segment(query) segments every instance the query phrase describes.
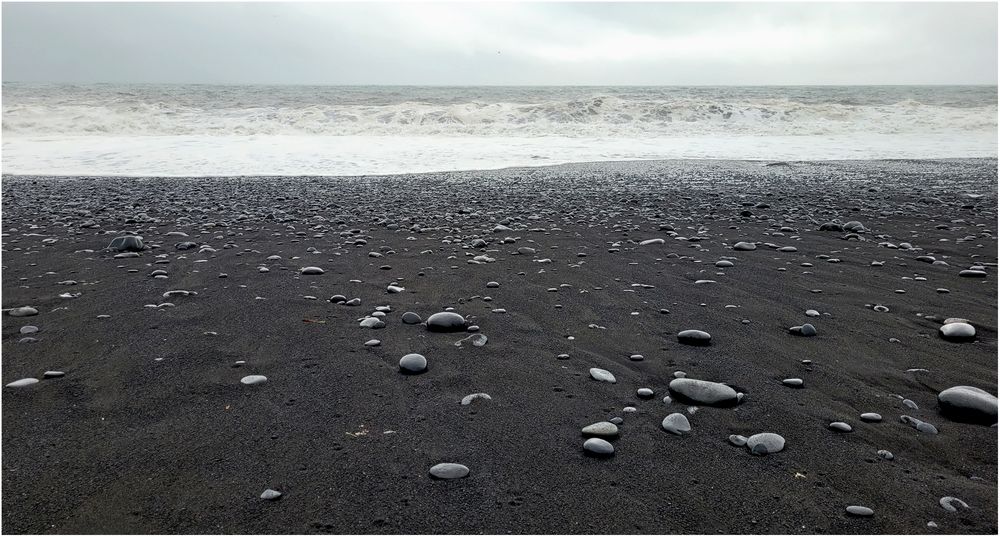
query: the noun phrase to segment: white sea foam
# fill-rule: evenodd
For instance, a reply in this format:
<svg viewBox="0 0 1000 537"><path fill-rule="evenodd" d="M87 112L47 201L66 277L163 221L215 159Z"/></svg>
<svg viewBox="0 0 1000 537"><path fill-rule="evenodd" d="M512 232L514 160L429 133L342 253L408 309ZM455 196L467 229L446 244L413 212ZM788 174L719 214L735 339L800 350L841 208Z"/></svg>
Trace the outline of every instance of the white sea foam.
<svg viewBox="0 0 1000 537"><path fill-rule="evenodd" d="M997 144L996 87L948 88L355 88L164 86L101 86L71 87L4 84L3 127L4 173L124 175L367 174L490 168L585 161L669 158L710 158L808 160L833 159L995 157Z"/></svg>

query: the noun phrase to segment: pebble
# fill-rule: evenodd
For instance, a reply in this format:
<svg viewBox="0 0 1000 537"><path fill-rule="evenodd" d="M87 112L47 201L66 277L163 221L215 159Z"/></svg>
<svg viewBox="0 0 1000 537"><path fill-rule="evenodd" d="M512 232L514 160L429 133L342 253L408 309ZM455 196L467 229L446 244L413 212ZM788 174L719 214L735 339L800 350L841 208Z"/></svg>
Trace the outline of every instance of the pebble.
<svg viewBox="0 0 1000 537"><path fill-rule="evenodd" d="M402 372L407 373L421 373L425 371L427 367L427 360L423 355L412 353L402 357L399 362L399 367Z"/></svg>
<svg viewBox="0 0 1000 537"><path fill-rule="evenodd" d="M269 501L273 501L277 500L282 496L281 492L271 489L266 489L260 496L261 499Z"/></svg>
<svg viewBox="0 0 1000 537"><path fill-rule="evenodd" d="M653 397L654 393L653 389L645 388L639 388L637 391L637 396L641 398L646 399Z"/></svg>
<svg viewBox="0 0 1000 537"><path fill-rule="evenodd" d="M746 446L748 438L740 435L731 435L728 437L728 441L735 446L742 447Z"/></svg>
<svg viewBox="0 0 1000 537"><path fill-rule="evenodd" d="M240 382L245 385L253 385L262 384L267 381L267 377L260 375L249 375L242 378Z"/></svg>
<svg viewBox="0 0 1000 537"><path fill-rule="evenodd" d="M417 314L413 312L407 312L402 315L402 323L407 324L413 325L414 324L418 324L422 322L422 318Z"/></svg>
<svg viewBox="0 0 1000 537"><path fill-rule="evenodd" d="M989 425L997 423L998 411L998 398L982 389L969 386L954 386L939 393L937 397L942 415L955 421L974 423Z"/></svg>
<svg viewBox="0 0 1000 537"><path fill-rule="evenodd" d="M24 307L19 307L8 310L8 315L15 317L22 317L38 315L38 310L33 307L27 306L22 306Z"/></svg>
<svg viewBox="0 0 1000 537"><path fill-rule="evenodd" d="M785 440L782 436L775 433L764 432L753 435L746 439L746 446L753 455L765 455L779 452L783 450L785 446ZM732 436L729 440L732 441Z"/></svg>
<svg viewBox="0 0 1000 537"><path fill-rule="evenodd" d="M913 427L920 432L930 434L938 434L938 429L932 424L907 415L900 416L900 421Z"/></svg>
<svg viewBox="0 0 1000 537"><path fill-rule="evenodd" d="M598 368L591 368L589 371L590 376L594 379L602 382L615 383L617 382L613 374L606 370Z"/></svg>
<svg viewBox="0 0 1000 537"><path fill-rule="evenodd" d="M590 455L601 457L609 457L613 455L615 451L613 445L608 441L598 438L590 438L584 442L583 449Z"/></svg>
<svg viewBox="0 0 1000 537"><path fill-rule="evenodd" d="M690 345L709 345L711 341L711 336L709 333L699 330L688 329L690 330L683 330L677 334L677 338L680 343Z"/></svg>
<svg viewBox="0 0 1000 537"><path fill-rule="evenodd" d="M881 449L877 451L877 455L881 458L889 461L894 460L894 456L890 451L883 449Z"/></svg>
<svg viewBox="0 0 1000 537"><path fill-rule="evenodd" d="M962 322L953 322L941 326L939 330L941 337L946 340L953 341L969 341L974 339L976 334L975 328L970 324Z"/></svg>
<svg viewBox="0 0 1000 537"><path fill-rule="evenodd" d="M619 432L617 425L608 421L603 421L592 424L582 428L582 434L585 436L608 437L614 437L618 436Z"/></svg>
<svg viewBox="0 0 1000 537"><path fill-rule="evenodd" d="M65 376L65 372L59 371L50 370L43 373L43 378L49 379L54 378L59 378Z"/></svg>
<svg viewBox="0 0 1000 537"><path fill-rule="evenodd" d="M691 430L690 422L685 415L678 413L672 413L664 418L661 424L662 428L666 431L674 434L681 435Z"/></svg>
<svg viewBox="0 0 1000 537"><path fill-rule="evenodd" d="M748 242L741 241L734 244L733 249L741 251L752 251L757 249L756 244Z"/></svg>
<svg viewBox="0 0 1000 537"><path fill-rule="evenodd" d="M466 478L470 472L469 468L461 464L453 463L441 463L431 467L429 473L432 478L446 480Z"/></svg>
<svg viewBox="0 0 1000 537"><path fill-rule="evenodd" d="M454 312L440 312L432 315L428 318L426 323L428 330L436 332L443 332L464 331L466 328L466 321L464 317Z"/></svg>
<svg viewBox="0 0 1000 537"><path fill-rule="evenodd" d="M6 387L11 388L21 388L29 386L35 384L39 382L39 380L35 378L24 378L7 384Z"/></svg>
<svg viewBox="0 0 1000 537"><path fill-rule="evenodd" d="M300 274L305 275L320 275L324 274L324 270L318 267L312 266L307 267L300 268Z"/></svg>
<svg viewBox="0 0 1000 537"><path fill-rule="evenodd" d="M804 384L802 379L798 378L790 378L782 380L782 383L787 386L795 388L802 388Z"/></svg>
<svg viewBox="0 0 1000 537"><path fill-rule="evenodd" d="M366 341L364 345L367 346L371 347L375 346L379 346L381 345L381 341L377 339L373 339Z"/></svg>
<svg viewBox="0 0 1000 537"><path fill-rule="evenodd" d="M946 496L939 499L939 505L947 511L950 512L957 512L958 509L956 505L964 509L968 509L969 508L968 504L960 499L950 496Z"/></svg>
<svg viewBox="0 0 1000 537"><path fill-rule="evenodd" d="M862 413L859 418L863 421L871 423L881 422L883 419L881 415L877 413Z"/></svg>
<svg viewBox="0 0 1000 537"><path fill-rule="evenodd" d="M844 422L832 422L827 426L832 430L837 432L848 433L853 431L853 428L848 424Z"/></svg>
<svg viewBox="0 0 1000 537"><path fill-rule="evenodd" d="M24 326L20 328L19 333L23 335L31 334L35 333L39 331L38 327L29 325L28 326Z"/></svg>
<svg viewBox="0 0 1000 537"><path fill-rule="evenodd" d="M849 506L845 509L847 513L853 516L864 517L870 517L874 515L874 511L868 507L860 506Z"/></svg>
<svg viewBox="0 0 1000 537"><path fill-rule="evenodd" d="M685 378L676 378L669 383L668 388L671 394L687 402L712 406L735 406L739 401L738 394L734 389L724 384L701 380Z"/></svg>
<svg viewBox="0 0 1000 537"><path fill-rule="evenodd" d="M489 394L480 392L467 395L461 401L461 405L466 406L471 404L476 401L480 400L485 401L491 401L492 399Z"/></svg>

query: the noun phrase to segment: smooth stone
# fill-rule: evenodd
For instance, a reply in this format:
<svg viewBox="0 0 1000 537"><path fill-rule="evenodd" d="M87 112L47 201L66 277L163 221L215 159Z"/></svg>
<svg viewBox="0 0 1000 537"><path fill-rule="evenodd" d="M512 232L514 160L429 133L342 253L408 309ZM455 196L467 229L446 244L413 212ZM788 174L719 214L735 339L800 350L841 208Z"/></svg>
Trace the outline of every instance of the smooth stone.
<svg viewBox="0 0 1000 537"><path fill-rule="evenodd" d="M35 333L39 331L38 327L29 325L28 326L24 326L20 328L19 333L23 335L31 334Z"/></svg>
<svg viewBox="0 0 1000 537"><path fill-rule="evenodd" d="M399 362L399 367L401 371L412 373L419 373L425 371L427 367L427 360L423 355L412 353L402 357Z"/></svg>
<svg viewBox="0 0 1000 537"><path fill-rule="evenodd" d="M641 388L637 390L637 396L644 399L651 398L654 394L654 390L647 388Z"/></svg>
<svg viewBox="0 0 1000 537"><path fill-rule="evenodd" d="M870 517L874 515L874 511L868 507L860 506L849 506L845 509L847 513L853 516L864 517Z"/></svg>
<svg viewBox="0 0 1000 537"><path fill-rule="evenodd" d="M819 317L820 313L816 310L806 310L805 315L811 317Z"/></svg>
<svg viewBox="0 0 1000 537"><path fill-rule="evenodd" d="M601 457L608 457L613 455L615 451L613 445L607 441L599 438L590 438L584 442L583 449L589 454Z"/></svg>
<svg viewBox="0 0 1000 537"><path fill-rule="evenodd" d="M900 421L913 427L920 432L930 434L939 434L937 428L932 424L907 415L900 416Z"/></svg>
<svg viewBox="0 0 1000 537"><path fill-rule="evenodd" d="M488 393L475 393L464 396L460 403L464 406L469 405L478 400L488 401L492 400L491 396Z"/></svg>
<svg viewBox="0 0 1000 537"><path fill-rule="evenodd" d="M488 288L499 288L500 286L501 285L497 282L495 281L491 281L486 284L487 289Z"/></svg>
<svg viewBox="0 0 1000 537"><path fill-rule="evenodd" d="M319 275L324 274L324 270L318 267L311 266L309 267L304 267L300 269L300 274L305 275Z"/></svg>
<svg viewBox="0 0 1000 537"><path fill-rule="evenodd" d="M684 330L678 333L677 336L678 341L683 344L694 345L709 345L711 341L711 336L709 333L699 330L695 330Z"/></svg>
<svg viewBox="0 0 1000 537"><path fill-rule="evenodd" d="M832 430L845 433L852 432L853 428L848 424L844 422L831 422L828 427Z"/></svg>
<svg viewBox="0 0 1000 537"><path fill-rule="evenodd" d="M757 249L757 246L753 243L742 241L735 244L734 243L733 250L746 251L752 251Z"/></svg>
<svg viewBox="0 0 1000 537"><path fill-rule="evenodd" d="M61 371L56 371L50 370L43 373L43 378L49 379L52 378L59 378L65 376L65 373Z"/></svg>
<svg viewBox="0 0 1000 537"><path fill-rule="evenodd" d="M7 384L6 387L11 388L20 388L29 386L35 384L39 382L39 380L35 378L24 378Z"/></svg>
<svg viewBox="0 0 1000 537"><path fill-rule="evenodd" d="M748 438L740 435L730 435L727 440L732 444L739 447L743 447L747 444Z"/></svg>
<svg viewBox="0 0 1000 537"><path fill-rule="evenodd" d="M804 384L802 379L796 378L783 379L782 383L787 386L795 388L802 388Z"/></svg>
<svg viewBox="0 0 1000 537"><path fill-rule="evenodd" d="M242 378L240 382L245 385L253 385L262 384L267 381L267 377L260 375L249 375Z"/></svg>
<svg viewBox="0 0 1000 537"><path fill-rule="evenodd" d="M888 461L894 460L894 456L890 451L883 449L881 449L877 451L877 455L884 460L890 460Z"/></svg>
<svg viewBox="0 0 1000 537"><path fill-rule="evenodd" d="M260 496L261 499L269 501L273 501L277 500L282 496L281 492L271 489L266 489Z"/></svg>
<svg viewBox="0 0 1000 537"><path fill-rule="evenodd" d="M418 324L422 322L422 318L417 314L413 312L407 312L402 315L402 322L405 324Z"/></svg>
<svg viewBox="0 0 1000 537"><path fill-rule="evenodd" d="M603 382L616 383L616 379L613 374L606 370L598 368L591 368L589 371L590 376L594 379Z"/></svg>
<svg viewBox="0 0 1000 537"><path fill-rule="evenodd" d="M801 326L800 330L800 334L803 336L809 337L817 335L817 331L813 325L806 323Z"/></svg>
<svg viewBox="0 0 1000 537"><path fill-rule="evenodd" d="M141 237L137 236L121 236L113 239L107 248L114 250L136 252L144 249L144 245Z"/></svg>
<svg viewBox="0 0 1000 537"><path fill-rule="evenodd" d="M429 331L442 332L461 331L466 329L466 320L459 314L452 312L440 312L432 315L428 318L426 323Z"/></svg>
<svg viewBox="0 0 1000 537"><path fill-rule="evenodd" d="M941 413L946 417L955 421L984 424L989 425L997 422L998 412L998 398L990 393L978 388L967 386L954 386L939 393L938 400Z"/></svg>
<svg viewBox="0 0 1000 537"><path fill-rule="evenodd" d="M939 499L939 505L947 511L950 512L957 512L958 508L955 507L956 503L960 507L964 509L968 509L969 508L968 504L960 499L950 496L946 496Z"/></svg>
<svg viewBox="0 0 1000 537"><path fill-rule="evenodd" d="M467 477L470 472L469 468L463 465L455 463L441 463L431 467L429 473L432 478L448 480L453 479L459 479Z"/></svg>
<svg viewBox="0 0 1000 537"><path fill-rule="evenodd" d="M359 323L359 326L363 328L378 329L384 328L386 325L386 323L377 317L367 317Z"/></svg>
<svg viewBox="0 0 1000 537"><path fill-rule="evenodd" d="M650 239L644 240L639 243L640 246L654 245L663 244L665 243L665 240L661 238L653 238L655 239Z"/></svg>
<svg viewBox="0 0 1000 537"><path fill-rule="evenodd" d="M860 420L871 423L881 422L883 418L880 414L876 413L864 413L860 415Z"/></svg>
<svg viewBox="0 0 1000 537"><path fill-rule="evenodd" d="M746 446L753 455L765 455L782 451L785 446L785 439L781 436L775 433L770 433L766 432L753 435L746 439Z"/></svg>
<svg viewBox="0 0 1000 537"><path fill-rule="evenodd" d="M726 260L720 260L715 263L715 266L719 268L729 268L735 266L733 265L735 264L730 261Z"/></svg>
<svg viewBox="0 0 1000 537"><path fill-rule="evenodd" d="M375 346L379 346L381 345L381 341L377 339L372 339L364 343L365 347L366 346L372 347Z"/></svg>
<svg viewBox="0 0 1000 537"><path fill-rule="evenodd" d="M19 307L8 310L8 315L15 317L20 317L33 316L38 314L38 310L32 307L28 306L22 306L24 307Z"/></svg>
<svg viewBox="0 0 1000 537"><path fill-rule="evenodd" d="M739 401L738 394L734 389L724 384L707 381L685 378L676 378L669 383L668 388L671 394L688 402L712 406L735 406Z"/></svg>
<svg viewBox="0 0 1000 537"><path fill-rule="evenodd" d="M960 322L953 322L941 326L939 330L941 337L946 340L953 341L968 341L974 339L976 334L976 330L971 324Z"/></svg>
<svg viewBox="0 0 1000 537"><path fill-rule="evenodd" d="M603 421L592 424L582 428L582 433L584 436L613 437L617 436L619 432L617 425L607 421Z"/></svg>
<svg viewBox="0 0 1000 537"><path fill-rule="evenodd" d="M672 413L664 418L661 424L662 428L666 431L675 434L680 435L691 430L690 422L685 415L678 413Z"/></svg>

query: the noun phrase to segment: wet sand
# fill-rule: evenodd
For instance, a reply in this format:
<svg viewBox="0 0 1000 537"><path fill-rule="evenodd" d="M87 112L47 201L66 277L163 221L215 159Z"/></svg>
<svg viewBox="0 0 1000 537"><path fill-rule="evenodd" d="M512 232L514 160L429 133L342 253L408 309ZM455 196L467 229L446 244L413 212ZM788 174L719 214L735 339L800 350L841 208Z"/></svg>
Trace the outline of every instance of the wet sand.
<svg viewBox="0 0 1000 537"><path fill-rule="evenodd" d="M997 533L997 428L953 421L940 413L937 394L959 384L997 391L997 161L979 160L788 163L696 161L585 164L543 168L359 178L3 178L3 309L33 306L37 316L3 316L3 382L41 378L29 387L3 389L3 531L18 533ZM722 408L663 400L677 375L728 384L744 395L739 406ZM485 346L472 345L467 332L439 333L401 322L404 311L427 317L450 306L489 338ZM610 459L586 456L580 428L615 417L623 418ZM784 450L760 457L728 439L762 432L784 436ZM949 342L938 335L945 318L966 318L977 332L972 342ZM132 258L104 248L127 231L142 236L145 248ZM463 479L433 480L427 471L442 462L464 464L471 472ZM660 422L672 412L687 416L692 430L680 436L664 432ZM397 363L408 352L426 356L427 371L404 376ZM688 328L711 333L711 346L684 345L675 336ZM358 325L379 306L389 306L379 330ZM923 433L899 418L905 415L934 425L939 434ZM862 223L861 232L819 230L825 223ZM949 513L939 501L951 495L969 506ZM612 372L614 384L591 379L591 367ZM806 322L816 327L814 338L788 332ZM328 301L334 295L361 299L357 307ZM847 506L868 506L872 517L851 516ZM461 405L463 397L481 391L492 398ZM283 493L275 502L259 498L267 488ZM264 384L241 384L247 375L267 376ZM853 426L848 434L829 429L838 420ZM757 245L752 252L732 249L740 240ZM882 414L881 423L863 422L866 411ZM986 277L958 276L975 265ZM654 390L650 399L637 397L639 387ZM163 297L171 289L198 294ZM801 390L781 381L802 378ZM314 265L322 275L299 274Z"/></svg>

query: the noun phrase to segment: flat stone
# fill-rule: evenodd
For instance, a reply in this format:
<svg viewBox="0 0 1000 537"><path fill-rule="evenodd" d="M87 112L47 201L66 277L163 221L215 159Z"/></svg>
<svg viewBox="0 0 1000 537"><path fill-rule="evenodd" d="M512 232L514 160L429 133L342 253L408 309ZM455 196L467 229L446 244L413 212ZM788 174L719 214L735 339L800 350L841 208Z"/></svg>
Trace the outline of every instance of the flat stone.
<svg viewBox="0 0 1000 537"><path fill-rule="evenodd" d="M789 387L798 388L802 388L804 384L802 379L798 378L789 378L782 381L783 384Z"/></svg>
<svg viewBox="0 0 1000 537"><path fill-rule="evenodd" d="M748 242L742 241L735 244L734 243L733 250L744 251L752 251L757 249L756 244Z"/></svg>
<svg viewBox="0 0 1000 537"><path fill-rule="evenodd" d="M877 413L864 413L860 415L860 420L871 423L880 422L883 420L881 415Z"/></svg>
<svg viewBox="0 0 1000 537"><path fill-rule="evenodd" d="M724 384L708 381L685 378L676 378L669 383L668 388L671 394L686 402L711 406L718 406L723 407L736 405L739 401L738 393L732 388Z"/></svg>
<svg viewBox="0 0 1000 537"><path fill-rule="evenodd" d="M928 434L939 434L937 428L932 424L907 415L901 415L900 421L907 424L916 429L920 432Z"/></svg>
<svg viewBox="0 0 1000 537"><path fill-rule="evenodd" d="M950 512L957 512L958 508L968 509L969 505L965 502L960 499L950 496L946 496L939 499L939 505L947 511Z"/></svg>
<svg viewBox="0 0 1000 537"><path fill-rule="evenodd" d="M305 275L319 275L324 274L324 270L318 267L312 266L307 267L300 268L300 274Z"/></svg>
<svg viewBox="0 0 1000 537"><path fill-rule="evenodd" d="M653 389L645 388L639 388L636 393L639 398L647 399L653 397L654 393Z"/></svg>
<svg viewBox="0 0 1000 537"><path fill-rule="evenodd" d="M413 312L407 312L402 315L402 322L405 324L418 324L422 322L421 316Z"/></svg>
<svg viewBox="0 0 1000 537"><path fill-rule="evenodd" d="M55 378L59 378L65 376L65 373L61 371L56 371L50 370L43 373L43 378L48 379Z"/></svg>
<svg viewBox="0 0 1000 537"><path fill-rule="evenodd" d="M22 306L24 307L19 307L8 310L8 315L15 317L22 317L38 315L38 310L33 307L27 306Z"/></svg>
<svg viewBox="0 0 1000 537"><path fill-rule="evenodd" d="M709 333L699 330L688 329L690 330L683 330L677 334L677 338L680 343L690 345L709 345L711 341L711 336Z"/></svg>
<svg viewBox="0 0 1000 537"><path fill-rule="evenodd" d="M425 371L427 367L427 360L423 355L412 353L402 357L399 362L399 367L401 371L408 373L420 373Z"/></svg>
<svg viewBox="0 0 1000 537"><path fill-rule="evenodd" d="M831 422L828 427L832 430L837 432L848 433L853 431L853 428L848 424L844 422Z"/></svg>
<svg viewBox="0 0 1000 537"><path fill-rule="evenodd" d="M874 511L868 507L860 506L849 506L845 509L847 513L853 516L862 517L870 517L874 515Z"/></svg>
<svg viewBox="0 0 1000 537"><path fill-rule="evenodd" d="M262 384L267 381L267 377L260 375L249 375L242 378L240 382L245 385L253 385Z"/></svg>
<svg viewBox="0 0 1000 537"><path fill-rule="evenodd" d="M594 379L602 382L615 383L617 382L613 374L606 370L598 368L591 368L589 371L590 376Z"/></svg>
<svg viewBox="0 0 1000 537"><path fill-rule="evenodd" d="M662 428L666 431L674 434L681 435L686 432L690 432L691 428L689 420L685 415L678 413L672 413L664 418L661 424Z"/></svg>
<svg viewBox="0 0 1000 537"><path fill-rule="evenodd" d="M446 480L466 478L470 472L469 468L461 464L453 463L441 463L435 465L430 468L429 473L432 478Z"/></svg>
<svg viewBox="0 0 1000 537"><path fill-rule="evenodd" d="M785 439L781 436L775 433L764 432L753 435L746 439L746 446L753 455L765 455L779 452L783 450L785 446Z"/></svg>
<svg viewBox="0 0 1000 537"><path fill-rule="evenodd" d="M747 444L748 438L740 435L730 435L728 438L729 442L734 445L739 447L743 447Z"/></svg>
<svg viewBox="0 0 1000 537"><path fill-rule="evenodd" d="M998 412L998 398L982 389L969 386L955 386L940 392L938 396L938 401L941 412L944 416L955 421L990 425L997 422Z"/></svg>
<svg viewBox="0 0 1000 537"><path fill-rule="evenodd" d="M616 437L620 433L616 424L606 421L591 424L581 429L584 436L609 437Z"/></svg>
<svg viewBox="0 0 1000 537"><path fill-rule="evenodd" d="M609 457L613 455L615 451L613 445L608 441L598 438L590 438L583 443L583 448L588 454L599 457Z"/></svg>
<svg viewBox="0 0 1000 537"><path fill-rule="evenodd" d="M29 386L37 383L40 381L36 378L24 378L7 384L6 387L11 388L21 388Z"/></svg>

